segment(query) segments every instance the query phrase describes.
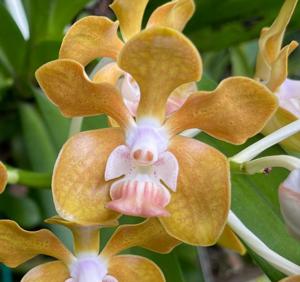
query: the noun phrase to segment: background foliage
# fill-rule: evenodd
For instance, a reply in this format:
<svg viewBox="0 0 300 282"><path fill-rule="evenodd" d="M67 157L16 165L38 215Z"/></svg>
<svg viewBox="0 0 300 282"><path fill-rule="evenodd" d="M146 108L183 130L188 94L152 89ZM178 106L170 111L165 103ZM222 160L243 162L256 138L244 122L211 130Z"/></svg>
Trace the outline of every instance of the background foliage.
<svg viewBox="0 0 300 282"><path fill-rule="evenodd" d="M57 58L60 44L67 26L82 16L89 14L114 15L106 8L109 1L71 0L22 0L29 23L30 36L26 41L7 8L4 0L0 0L0 159L9 165L33 171L51 173L58 152L68 136L70 120L63 118L56 108L45 97L38 88L33 74L41 64ZM204 60L204 77L199 84L200 89L213 89L219 80L230 75L244 75L252 77L259 33L262 27L270 24L276 16L283 2L282 0L222 0L196 0L197 10L194 16L184 31L199 49ZM287 174L285 170L275 170L269 175L258 175L254 176L232 175L233 187L232 208L245 224L266 243L277 252L300 265L300 244L289 236L285 228L280 214L277 195L277 187ZM18 221L25 228L34 229L44 225L43 220L55 213L49 188L37 189L13 184L0 198L0 216ZM201 281L202 273L198 257L208 252L204 249L198 250L189 246L182 245L171 254L163 256L139 249L132 250L132 252L145 254L159 263L167 276L167 281L177 282L192 281ZM230 157L242 148L217 141L201 133L198 138L216 147ZM299 5L289 27L286 40L293 39L300 41L300 9ZM284 276L269 265L250 251L249 254L273 282ZM83 130L108 126L104 116L84 119ZM290 76L300 78L300 51L295 51L290 63ZM43 258L39 258L14 271L14 281L18 281L24 270ZM57 227L53 230L70 246L70 234L62 228ZM153 9L166 1L158 0L151 0L146 12L146 19ZM219 274L215 271L215 281L232 281L226 273L219 270ZM10 271L2 266L2 281L13 281ZM279 147L275 146L265 154L284 153ZM135 221L139 219L122 218L122 222ZM111 230L107 230L102 237L107 238ZM254 142L260 137L256 137L248 143Z"/></svg>

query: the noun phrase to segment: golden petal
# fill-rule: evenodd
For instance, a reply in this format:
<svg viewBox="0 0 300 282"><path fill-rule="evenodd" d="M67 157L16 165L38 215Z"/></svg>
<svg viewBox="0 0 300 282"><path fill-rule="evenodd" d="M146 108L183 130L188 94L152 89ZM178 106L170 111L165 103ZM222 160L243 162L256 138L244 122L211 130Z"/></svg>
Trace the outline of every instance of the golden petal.
<svg viewBox="0 0 300 282"><path fill-rule="evenodd" d="M246 251L246 249L242 242L239 239L231 229L228 225L226 225L221 236L220 237L217 243L221 246L229 249L240 254L241 255L245 255Z"/></svg>
<svg viewBox="0 0 300 282"><path fill-rule="evenodd" d="M117 63L113 62L108 64L103 67L98 71L97 71L92 80L94 81L92 82L101 83L106 82L111 84L115 86L118 80L124 73L118 66Z"/></svg>
<svg viewBox="0 0 300 282"><path fill-rule="evenodd" d="M59 107L60 111L67 117L86 116L91 116L105 113L112 117L122 126L126 127L133 122L132 118L121 97L118 90L113 86L108 83L97 83L90 81L85 73L83 66L73 60L63 59L65 60L56 60L46 64L39 68L36 73L36 77L41 87L50 100Z"/></svg>
<svg viewBox="0 0 300 282"><path fill-rule="evenodd" d="M16 223L10 220L0 220L0 262L1 262L10 267L16 267L37 255L42 254L56 258L68 265L73 260L73 256L64 246L54 234L48 230L44 229L30 232L23 229Z"/></svg>
<svg viewBox="0 0 300 282"><path fill-rule="evenodd" d="M101 253L101 256L109 257L119 253L124 250L132 247L137 246L152 250L153 251L161 253L168 253L181 242L167 234L165 230L157 218L150 218L139 224L131 225L123 225L118 228L112 236Z"/></svg>
<svg viewBox="0 0 300 282"><path fill-rule="evenodd" d="M259 50L257 58L256 68L256 72L255 77L263 80L268 82L271 69L270 65L271 65L278 56L280 52L283 39L286 28L290 20L296 6L298 0L285 0L283 5L277 17L271 26L267 28L263 28L259 39Z"/></svg>
<svg viewBox="0 0 300 282"><path fill-rule="evenodd" d="M195 5L194 0L174 0L176 1L171 1L159 7L153 12L148 21L147 26L148 27L159 25L168 27L182 31L187 23L195 12Z"/></svg>
<svg viewBox="0 0 300 282"><path fill-rule="evenodd" d="M65 219L83 225L101 224L115 219L120 215L106 208L106 205L110 200L109 192L110 184L104 180L104 173L108 157L114 148L124 143L124 137L121 128L104 129L82 132L74 136L66 142L62 149L55 165L52 183L52 188L54 201L58 214Z"/></svg>
<svg viewBox="0 0 300 282"><path fill-rule="evenodd" d="M230 204L230 185L228 161L225 156L215 149L205 144L193 139L180 136L176 136L171 141L169 149L177 158L179 165L179 174L176 193L172 193L171 202L166 208L170 215L169 217L160 217L160 220L167 231L172 236L188 244L206 246L215 244L222 232L226 223Z"/></svg>
<svg viewBox="0 0 300 282"><path fill-rule="evenodd" d="M152 116L163 122L165 115L165 110L166 102L172 91L180 85L200 79L202 68L201 59L196 48L193 45L184 35L172 29L161 27L154 27L143 31L127 42L118 57L118 63L121 69L131 74L140 87L141 93L141 98L138 109L137 116L137 120L147 116Z"/></svg>
<svg viewBox="0 0 300 282"><path fill-rule="evenodd" d="M300 282L300 275L295 275L297 276L291 276L281 280L278 282Z"/></svg>
<svg viewBox="0 0 300 282"><path fill-rule="evenodd" d="M100 57L107 57L116 58L123 45L122 41L118 37L118 22L113 22L106 17L88 16L78 21L70 28L65 36L60 49L59 56L60 59L72 59L78 62L84 66L93 60Z"/></svg>
<svg viewBox="0 0 300 282"><path fill-rule="evenodd" d="M172 136L186 129L193 128L198 128L218 139L235 144L239 144L243 143L249 138L260 132L266 123L271 117L277 109L277 97L269 91L265 86L251 79L243 77L231 77L222 81L214 91L208 92L202 91L191 95L182 107L167 120L165 126Z"/></svg>
<svg viewBox="0 0 300 282"><path fill-rule="evenodd" d="M65 282L70 276L69 271L65 264L59 261L54 261L52 262L46 263L35 267L28 272L22 279L21 282Z"/></svg>
<svg viewBox="0 0 300 282"><path fill-rule="evenodd" d="M0 194L4 192L6 185L7 185L8 177L7 171L5 166L0 160Z"/></svg>
<svg viewBox="0 0 300 282"><path fill-rule="evenodd" d="M288 75L288 58L291 53L297 48L299 44L295 41L292 41L289 45L285 46L280 52L278 56L271 65L271 68L270 77L266 84L267 87L273 92L275 92L281 85L286 79Z"/></svg>
<svg viewBox="0 0 300 282"><path fill-rule="evenodd" d="M123 39L126 41L139 32L140 32L141 28L142 21L145 9L149 1L150 0L115 0L110 6L116 15L120 23L120 27Z"/></svg>
<svg viewBox="0 0 300 282"><path fill-rule="evenodd" d="M139 256L129 255L121 255L117 256L114 256L110 259L108 267L108 273L114 277L120 282L138 281L141 282L164 282L166 281L162 272L157 265L148 259Z"/></svg>
<svg viewBox="0 0 300 282"><path fill-rule="evenodd" d="M294 115L290 112L281 107L280 107L275 114L266 125L263 130L262 132L265 136L273 132L286 125L299 119L299 118ZM296 155L300 156L300 132L288 138L281 142L280 143L281 146L290 154Z"/></svg>

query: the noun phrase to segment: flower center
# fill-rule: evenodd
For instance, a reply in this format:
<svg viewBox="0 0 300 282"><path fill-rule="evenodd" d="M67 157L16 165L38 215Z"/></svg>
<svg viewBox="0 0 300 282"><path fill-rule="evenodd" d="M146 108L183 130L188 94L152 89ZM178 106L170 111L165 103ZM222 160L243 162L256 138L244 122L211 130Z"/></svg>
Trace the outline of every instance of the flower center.
<svg viewBox="0 0 300 282"><path fill-rule="evenodd" d="M126 142L128 147L129 147L131 159L136 166L146 166L153 165L158 159L160 154L167 150L168 143L168 139L166 134L160 126L160 125L153 120L149 119L145 119L138 123L137 127L131 129L127 135Z"/></svg>
<svg viewBox="0 0 300 282"><path fill-rule="evenodd" d="M111 276L107 274L107 266L105 262L97 255L86 254L78 257L76 261L71 265L70 270L71 278L65 281L68 282L87 282L85 281L94 282L118 282L118 280Z"/></svg>

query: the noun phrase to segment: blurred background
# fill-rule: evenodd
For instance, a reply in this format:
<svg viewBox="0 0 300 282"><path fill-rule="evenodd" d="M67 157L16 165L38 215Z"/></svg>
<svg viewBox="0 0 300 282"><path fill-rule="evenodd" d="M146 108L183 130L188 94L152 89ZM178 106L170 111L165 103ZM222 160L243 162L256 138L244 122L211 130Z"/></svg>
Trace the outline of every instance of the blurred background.
<svg viewBox="0 0 300 282"><path fill-rule="evenodd" d="M34 77L35 70L44 63L57 58L62 38L70 25L80 18L89 15L107 16L114 20L114 15L108 6L113 1L107 0L92 1L88 0L0 0L0 158L6 165L31 171L50 174L59 150L68 137L70 120L62 117L56 108L47 100L38 87ZM253 76L257 49L257 41L262 27L270 25L278 13L284 0L196 0L197 11L183 32L194 42L201 54L204 64L204 77L198 87L207 90L213 89L220 80L227 76L236 75ZM180 245L169 255L164 256L138 249L131 250L131 252L146 255L156 261L163 269L167 277L167 281L176 282L224 282L269 281L254 261L259 263L266 273L272 268L251 252L243 258L232 252L217 246L197 249L186 245ZM268 182L258 176L249 182L247 178L233 180L233 208L249 226L283 254L299 263L300 246L296 241L288 238L279 211L276 188L286 175L285 171L278 170L275 176ZM0 199L0 218L7 218L15 220L24 228L31 230L48 227L42 220L55 214L50 188L42 184L37 187L10 185ZM1 264L0 281L4 282L19 281L26 270L48 258L38 257L12 271ZM285 42L292 40L300 41L300 7L298 6L286 33ZM290 57L289 70L289 78L300 78L300 48ZM223 144L205 135L197 137L212 144L229 156L237 152L242 148ZM83 130L107 127L106 117L84 118ZM70 234L63 228L50 226L52 230L71 248ZM145 23L153 9L166 2L161 0L150 0L145 15ZM104 244L112 230L104 230L102 236ZM275 277L282 277L281 273L267 275L273 281L277 281ZM135 222L139 220L125 217L121 222ZM97 62L93 62L87 68L88 74ZM22 3L24 15L16 3ZM280 148L275 147L272 152L281 152ZM31 175L24 173L24 182ZM258 206L255 212L250 202ZM278 235L275 240L274 234Z"/></svg>

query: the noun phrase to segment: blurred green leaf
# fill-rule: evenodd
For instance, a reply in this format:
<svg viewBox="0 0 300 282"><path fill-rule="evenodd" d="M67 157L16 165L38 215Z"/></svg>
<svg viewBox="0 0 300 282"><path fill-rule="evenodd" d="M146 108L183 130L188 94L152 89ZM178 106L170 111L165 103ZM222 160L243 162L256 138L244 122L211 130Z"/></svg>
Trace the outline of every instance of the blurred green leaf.
<svg viewBox="0 0 300 282"><path fill-rule="evenodd" d="M43 92L38 89L34 89L34 94L43 117L48 128L52 139L55 145L57 153L66 140L67 140L70 126L70 119L63 117L57 107L52 103L48 99Z"/></svg>
<svg viewBox="0 0 300 282"><path fill-rule="evenodd" d="M0 197L0 204L1 210L6 216L15 221L19 223L22 227L27 228L32 228L38 225L41 221L41 216L40 211L37 204L30 198L26 196L19 197L13 196L8 193L6 193Z"/></svg>
<svg viewBox="0 0 300 282"><path fill-rule="evenodd" d="M19 29L8 11L4 5L4 4L0 3L0 61L9 73L14 74L21 71L24 63L26 48L26 43Z"/></svg>
<svg viewBox="0 0 300 282"><path fill-rule="evenodd" d="M44 172L51 172L56 158L56 151L52 143L48 132L43 122L41 117L37 111L33 106L28 104L22 103L20 106L20 112L22 127L25 143L29 157L32 166L35 171Z"/></svg>

